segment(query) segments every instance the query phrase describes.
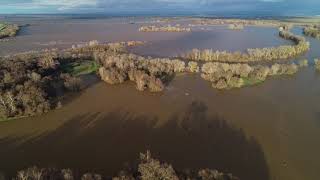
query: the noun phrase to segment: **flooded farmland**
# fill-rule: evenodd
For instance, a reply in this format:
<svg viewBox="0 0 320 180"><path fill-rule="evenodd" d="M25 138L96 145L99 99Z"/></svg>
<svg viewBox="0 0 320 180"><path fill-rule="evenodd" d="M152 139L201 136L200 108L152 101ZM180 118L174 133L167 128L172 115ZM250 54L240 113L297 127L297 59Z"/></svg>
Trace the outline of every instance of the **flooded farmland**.
<svg viewBox="0 0 320 180"><path fill-rule="evenodd" d="M64 104L62 108L37 117L0 122L0 169L7 175L34 164L41 167L62 167L113 175L125 166L135 161L138 153L149 149L156 156L170 163L179 169L208 167L235 174L241 179L252 180L314 180L319 177L320 157L318 153L320 149L320 105L320 73L311 65L300 70L296 75L288 77L284 76L270 78L260 85L227 91L219 91L214 89L198 75L188 73L177 76L166 88L164 92L157 94L136 91L134 84L130 83L114 86L99 81ZM146 45L135 47L129 50L140 55L152 56L171 57L195 48L211 48L220 50L243 51L248 48L277 46L291 43L278 37L276 28L247 27L242 31L233 31L221 26L208 26L205 30L197 29L191 32L175 33L154 32L150 33L139 32L138 27L145 22L139 18L138 23L129 23L133 20L123 19L64 19L50 20L18 19L12 18L12 22L21 22L31 24L20 31L20 35L8 42L0 42L0 55L46 48L64 48L94 39L105 42L127 41L131 40L146 41ZM313 59L320 56L320 40L305 37L311 44L311 50L301 58L307 58L311 63ZM300 27L291 30L297 34L302 34Z"/></svg>

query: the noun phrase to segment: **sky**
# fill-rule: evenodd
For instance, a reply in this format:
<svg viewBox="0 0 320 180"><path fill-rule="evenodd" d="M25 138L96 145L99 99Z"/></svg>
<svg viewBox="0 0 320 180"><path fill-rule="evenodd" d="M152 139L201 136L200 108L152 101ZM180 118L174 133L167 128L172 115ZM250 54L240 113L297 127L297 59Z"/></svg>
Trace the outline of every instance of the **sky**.
<svg viewBox="0 0 320 180"><path fill-rule="evenodd" d="M0 0L0 14L41 14L46 13L60 14L80 13L78 14L87 13L141 13L145 12L162 14L164 15L167 13L172 14L180 12L196 14L210 13L213 14L217 13L226 14L230 13L237 14L245 13L250 14L278 15L290 16L291 15L320 15L320 0Z"/></svg>

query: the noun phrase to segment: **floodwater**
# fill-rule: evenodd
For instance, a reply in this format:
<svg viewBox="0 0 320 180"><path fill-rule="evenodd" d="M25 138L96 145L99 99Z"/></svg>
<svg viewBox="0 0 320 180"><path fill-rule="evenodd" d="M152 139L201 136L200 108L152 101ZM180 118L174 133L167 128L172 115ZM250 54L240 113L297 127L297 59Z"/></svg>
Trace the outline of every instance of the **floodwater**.
<svg viewBox="0 0 320 180"><path fill-rule="evenodd" d="M0 123L0 169L6 174L10 174L19 169L31 166L72 168L81 171L92 171L104 174L112 175L137 160L139 152L143 152L149 149L155 156L172 164L178 169L195 168L211 168L232 173L244 180L317 180L319 176L320 158L320 148L320 74L311 66L300 70L298 74L290 77L283 76L271 78L261 85L228 91L218 91L210 87L209 83L203 80L197 75L186 74L177 76L169 85L163 93L157 94L137 91L132 83L113 86L100 82L93 85L80 94L62 108L41 116ZM231 31L216 27L206 32L178 33L139 33L132 27L138 24L123 24L118 26L131 27L133 32L128 33L129 29L114 32L106 27L117 28L107 23L100 26L94 24L104 20L77 20L72 34L57 32L59 23L51 26L47 21L41 22L39 26L30 26L24 35L7 44L0 44L2 53L29 49L25 44L54 39L46 33L46 26L55 27L50 34L56 37L60 35L62 41L77 40L102 39L106 41L125 40L148 40L151 45L132 50L144 54L157 55L158 51L170 56L177 52L200 46L204 48L224 48L242 50L249 47L278 45L288 43L276 37L276 29L268 28L249 28L243 31ZM308 38L311 43L311 51L305 55L310 61L319 56L320 41ZM294 28L295 33L301 33L301 28ZM33 34L37 28L42 35ZM166 42L170 42L167 49L164 46ZM117 37L121 32L126 34ZM71 32L66 28L63 32ZM65 19L66 24L71 23ZM88 23L93 24L88 28Z"/></svg>

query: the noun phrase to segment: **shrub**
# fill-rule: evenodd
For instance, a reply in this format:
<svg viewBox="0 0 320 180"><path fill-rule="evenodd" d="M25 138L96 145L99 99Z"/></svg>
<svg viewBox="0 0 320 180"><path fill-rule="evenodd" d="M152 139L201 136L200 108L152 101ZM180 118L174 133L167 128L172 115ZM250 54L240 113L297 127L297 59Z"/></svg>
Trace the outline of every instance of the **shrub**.
<svg viewBox="0 0 320 180"><path fill-rule="evenodd" d="M141 180L178 180L178 178L174 170L171 165L164 163L160 163L160 161L152 158L151 155L151 154L148 150L146 154L141 153L140 156L140 161L141 161L138 167L138 170L141 175L141 177L140 175Z"/></svg>
<svg viewBox="0 0 320 180"><path fill-rule="evenodd" d="M193 73L198 72L199 72L199 67L197 62L194 62L192 61L188 63L188 71Z"/></svg>
<svg viewBox="0 0 320 180"><path fill-rule="evenodd" d="M111 68L107 69L103 67L99 68L99 73L102 79L103 80L108 83L111 84L118 84L122 83L127 79L127 75L123 72L114 68Z"/></svg>
<svg viewBox="0 0 320 180"><path fill-rule="evenodd" d="M82 82L80 78L72 76L68 74L62 74L61 77L64 81L64 86L67 90L71 91L76 92L80 91Z"/></svg>
<svg viewBox="0 0 320 180"><path fill-rule="evenodd" d="M308 65L308 60L306 59L302 60L299 61L299 66L302 67L307 67Z"/></svg>

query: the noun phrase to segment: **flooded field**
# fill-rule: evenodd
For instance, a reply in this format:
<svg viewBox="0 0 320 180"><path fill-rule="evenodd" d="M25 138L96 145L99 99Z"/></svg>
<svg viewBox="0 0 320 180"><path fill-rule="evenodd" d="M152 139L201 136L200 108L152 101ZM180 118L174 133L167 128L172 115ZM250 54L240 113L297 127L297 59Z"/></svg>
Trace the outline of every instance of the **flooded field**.
<svg viewBox="0 0 320 180"><path fill-rule="evenodd" d="M192 32L138 32L139 27L145 24L148 24L150 20L117 18L113 19L91 19L87 20L71 19L44 20L31 18L27 19L14 18L9 20L10 22L17 23L22 25L29 24L29 26L23 27L18 36L10 41L1 43L0 55L5 55L11 53L22 52L32 50L39 50L47 48L68 48L75 44L79 44L87 42L91 40L98 40L102 42L137 41L145 41L148 43L144 46L132 48L132 52L144 55L167 57L170 56L175 56L195 48L212 48L218 50L243 51L249 48L258 48L276 46L284 44L291 44L291 42L278 37L278 28L248 27L241 31L228 30L226 26L207 26L203 31L203 27L194 27ZM178 24L179 22L171 22L171 24Z"/></svg>
<svg viewBox="0 0 320 180"><path fill-rule="evenodd" d="M316 180L319 176L320 158L318 154L320 150L320 74L311 65L290 77L275 77L258 86L226 91L218 91L212 88L210 84L197 75L186 74L175 77L163 93L157 94L137 91L131 82L113 87L101 81L91 86L61 108L42 116L4 122L0 122L0 170L7 174L11 174L17 170L31 166L72 168L81 171L93 171L103 174L112 175L138 158L138 153L149 149L156 156L180 169L191 168L211 168L231 173L245 180ZM37 49L56 47L62 48L93 39L110 42L132 40L148 41L147 45L131 49L131 51L144 55L161 56L173 56L194 48L210 48L222 50L242 50L255 47L277 46L291 43L277 37L277 28L246 27L243 31L232 31L220 26L209 27L206 31L197 30L184 33L148 33L138 32L139 23L131 24L129 19L59 20L55 21L33 20L28 27L22 29L20 35L10 42L0 42L0 55L4 54ZM320 40L307 38L311 43L311 49L305 56L311 63L313 58L320 57ZM301 35L301 28L294 28L293 32Z"/></svg>

